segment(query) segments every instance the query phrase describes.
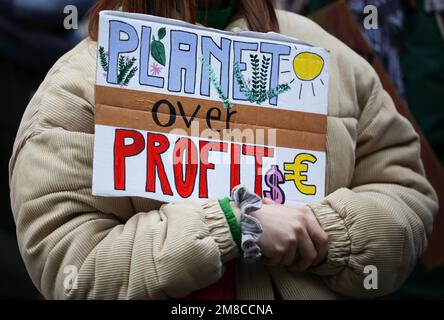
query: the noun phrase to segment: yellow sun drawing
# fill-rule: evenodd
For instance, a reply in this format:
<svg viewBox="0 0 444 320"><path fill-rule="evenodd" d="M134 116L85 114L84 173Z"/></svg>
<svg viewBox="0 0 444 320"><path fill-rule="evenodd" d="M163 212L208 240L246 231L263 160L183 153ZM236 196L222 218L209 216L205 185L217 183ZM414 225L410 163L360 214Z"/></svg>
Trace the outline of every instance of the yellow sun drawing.
<svg viewBox="0 0 444 320"><path fill-rule="evenodd" d="M317 89L315 85L320 86L314 81L318 78L320 85L325 86L324 80L320 76L324 68L325 63L323 58L319 55L315 53L309 52L301 52L294 57L292 65L294 73L297 77L290 81L290 84L293 84L296 80L299 80L299 100L301 100L303 95L304 88L304 84L308 84L311 89L312 96L315 97ZM291 73L293 70L285 70L280 73L284 74ZM287 61L291 64L290 59L283 59L283 61ZM296 46L296 50L298 50Z"/></svg>
<svg viewBox="0 0 444 320"><path fill-rule="evenodd" d="M324 65L324 61L321 56L313 53L308 52L298 53L294 59L293 64L294 71L296 75L300 80L305 81L311 81L317 78L321 73L323 69Z"/></svg>

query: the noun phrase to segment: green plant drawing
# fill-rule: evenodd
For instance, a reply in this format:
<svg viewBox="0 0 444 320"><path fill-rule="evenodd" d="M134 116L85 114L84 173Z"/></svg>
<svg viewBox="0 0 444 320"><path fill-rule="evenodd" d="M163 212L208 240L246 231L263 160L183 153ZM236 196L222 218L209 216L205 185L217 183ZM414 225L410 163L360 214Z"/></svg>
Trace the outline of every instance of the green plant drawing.
<svg viewBox="0 0 444 320"><path fill-rule="evenodd" d="M119 85L124 86L128 86L130 81L135 75L138 70L138 68L135 64L137 60L134 56L131 60L128 56L119 55L118 66L118 73L117 80ZM102 45L99 49L99 57L101 66L104 71L108 73L109 67L109 61L106 53Z"/></svg>
<svg viewBox="0 0 444 320"><path fill-rule="evenodd" d="M122 78L122 82L123 86L128 86L128 85L130 81L135 75L138 70L138 67L135 67L134 65L137 60L137 59L133 57L133 58L126 62L125 66L123 68L121 72L120 70L120 74L123 74Z"/></svg>
<svg viewBox="0 0 444 320"><path fill-rule="evenodd" d="M151 55L155 61L165 67L166 63L166 52L164 44L162 42L166 35L166 28L160 28L158 31L158 40L155 39L155 36L153 36L151 44Z"/></svg>
<svg viewBox="0 0 444 320"><path fill-rule="evenodd" d="M267 89L267 84L269 73L269 69L271 58L268 58L264 55L262 58L261 70L260 77L259 93L261 97L267 96L266 95L266 91L267 93L266 87Z"/></svg>
<svg viewBox="0 0 444 320"><path fill-rule="evenodd" d="M252 103L261 104L268 100L273 98L291 89L290 85L289 83L281 84L274 88L267 90L267 85L268 81L270 64L271 58L267 58L264 54L262 58L261 65L259 65L259 59L257 54L255 55L251 54L250 59L252 70L252 88L249 87L243 75L238 60L234 64L234 74L240 89L240 91L244 93L248 101Z"/></svg>
<svg viewBox="0 0 444 320"><path fill-rule="evenodd" d="M224 108L231 109L232 105L228 98L224 93L220 84L220 83L217 78L216 74L214 70L207 60L203 57L202 56L201 61L201 62L204 68L208 70L210 80L214 88L218 94L219 98L223 104Z"/></svg>
<svg viewBox="0 0 444 320"><path fill-rule="evenodd" d="M259 93L259 89L260 85L259 80L259 61L258 56L256 53L255 55L251 54L250 57L251 64L252 68L252 91L255 96L257 96Z"/></svg>
<svg viewBox="0 0 444 320"><path fill-rule="evenodd" d="M240 69L240 65L238 61L234 61L234 67L233 71L236 78L236 80L239 86L240 91L244 93L246 96L248 101L253 102L255 101L255 96L252 89L250 89Z"/></svg>
<svg viewBox="0 0 444 320"><path fill-rule="evenodd" d="M105 72L108 72L108 60L105 52L104 47L101 46L99 49L99 53L100 61L102 67Z"/></svg>

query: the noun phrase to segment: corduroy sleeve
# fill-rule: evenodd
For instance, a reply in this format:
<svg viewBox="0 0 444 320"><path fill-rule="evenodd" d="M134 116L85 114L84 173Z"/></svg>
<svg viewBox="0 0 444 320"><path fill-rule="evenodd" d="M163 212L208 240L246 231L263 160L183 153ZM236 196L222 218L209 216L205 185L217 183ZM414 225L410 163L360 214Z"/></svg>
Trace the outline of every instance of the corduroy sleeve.
<svg viewBox="0 0 444 320"><path fill-rule="evenodd" d="M16 221L19 247L26 266L35 284L46 298L64 299L68 298L85 299L160 299L184 297L196 290L209 286L220 278L224 270L223 263L235 257L237 250L224 215L217 201L212 201L203 206L192 203L165 204L158 211L142 212L133 215L127 199L107 198L96 198L91 195L92 153L93 135L69 132L62 130L52 129L34 136L27 141L17 156L11 179L12 203ZM70 285L68 280L74 270L78 278Z"/></svg>
<svg viewBox="0 0 444 320"><path fill-rule="evenodd" d="M224 214L217 201L211 201L204 205L188 202L164 205L157 210L146 212L138 212L131 198L94 197L91 192L94 127L93 88L94 84L96 43L85 41L58 61L47 76L27 108L19 130L10 164L11 203L17 228L18 245L25 264L34 283L46 298L65 299L157 299L180 298L216 282L224 272L224 263L236 256L238 252Z"/></svg>
<svg viewBox="0 0 444 320"><path fill-rule="evenodd" d="M384 295L395 291L409 275L415 264L417 259L425 249L427 241L427 235L431 232L433 217L437 210L437 200L435 192L425 177L420 157L420 145L418 137L411 124L397 112L390 97L382 88L378 78L372 70L364 73L361 69L360 79L357 80L357 101L362 103L359 121L354 172L350 187L338 189L330 194L320 203L309 204L329 237L329 249L327 258L325 263L311 270L315 273L322 276L330 288L349 297L371 297ZM330 159L330 161L340 161L340 159Z"/></svg>

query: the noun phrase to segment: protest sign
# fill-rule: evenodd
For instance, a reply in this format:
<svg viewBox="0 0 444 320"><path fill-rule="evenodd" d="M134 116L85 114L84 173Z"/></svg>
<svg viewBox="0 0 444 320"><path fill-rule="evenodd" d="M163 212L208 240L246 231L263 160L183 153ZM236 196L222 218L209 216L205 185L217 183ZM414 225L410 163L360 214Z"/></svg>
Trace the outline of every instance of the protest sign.
<svg viewBox="0 0 444 320"><path fill-rule="evenodd" d="M241 183L262 197L268 197L279 203L294 206L322 199L325 194L326 140L328 85L328 53L324 50L275 33L266 34L251 32L232 33L201 27L170 19L104 10L100 15L95 102L95 131L93 175L93 194L100 196L138 196L169 202L188 200L201 201L228 196L233 187Z"/></svg>

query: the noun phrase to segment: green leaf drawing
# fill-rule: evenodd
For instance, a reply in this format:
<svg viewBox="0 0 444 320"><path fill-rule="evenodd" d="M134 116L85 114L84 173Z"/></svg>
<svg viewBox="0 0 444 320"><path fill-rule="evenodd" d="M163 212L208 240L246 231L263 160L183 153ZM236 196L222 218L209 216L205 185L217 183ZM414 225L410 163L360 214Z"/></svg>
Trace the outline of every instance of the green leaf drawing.
<svg viewBox="0 0 444 320"><path fill-rule="evenodd" d="M270 63L271 58L268 58L264 55L262 58L261 69L260 76L259 93L261 98L258 100L263 100L264 102L267 98L267 89L266 91L268 81L269 73L268 74Z"/></svg>
<svg viewBox="0 0 444 320"><path fill-rule="evenodd" d="M130 81L134 76L137 71L138 71L138 67L133 67L125 78L124 82L123 80L123 85L125 86L129 86L128 85Z"/></svg>
<svg viewBox="0 0 444 320"><path fill-rule="evenodd" d="M273 98L291 89L290 85L289 83L281 84L274 88L267 90L267 86L269 74L269 70L271 58L262 57L261 65L259 68L259 60L257 55L250 55L250 58L252 70L252 88L250 89L243 75L238 60L234 64L234 74L239 87L240 91L244 93L248 101L252 103L261 104L268 100Z"/></svg>
<svg viewBox="0 0 444 320"><path fill-rule="evenodd" d="M252 68L252 91L254 95L258 95L259 94L259 90L258 90L260 85L259 80L259 61L257 53L256 55L251 54L250 57L251 64Z"/></svg>
<svg viewBox="0 0 444 320"><path fill-rule="evenodd" d="M127 86L132 78L133 78L135 74L138 69L134 65L137 60L137 59L133 57L133 58L130 59L121 55L120 57L119 55L118 68L118 83L123 86Z"/></svg>
<svg viewBox="0 0 444 320"><path fill-rule="evenodd" d="M163 66L167 65L166 64L166 57L165 48L164 44L160 41L156 40L153 40L151 44L151 55L154 59L157 62Z"/></svg>
<svg viewBox="0 0 444 320"><path fill-rule="evenodd" d="M166 33L166 28L160 28L158 31L158 40L156 40L154 36L152 37L151 48L151 55L155 61L159 63L160 65L165 66L166 64L166 50L164 45L161 40L165 39Z"/></svg>
<svg viewBox="0 0 444 320"><path fill-rule="evenodd" d="M117 80L120 85L124 77L123 72L125 68L125 57L122 55L119 56L118 65L118 76Z"/></svg>
<svg viewBox="0 0 444 320"><path fill-rule="evenodd" d="M162 27L164 28L160 28L158 32L158 35L159 41L163 40L163 39L166 35L166 28Z"/></svg>
<svg viewBox="0 0 444 320"><path fill-rule="evenodd" d="M101 46L99 49L99 53L100 63L102 67L105 72L108 72L108 60L105 52L104 47Z"/></svg>
<svg viewBox="0 0 444 320"><path fill-rule="evenodd" d="M224 93L219 81L218 80L214 70L212 67L204 57L202 57L201 60L203 67L207 69L209 73L209 77L212 84L218 94L219 98L223 104L224 108L231 109L232 105L228 98Z"/></svg>
<svg viewBox="0 0 444 320"><path fill-rule="evenodd" d="M132 78L133 78L138 70L138 68L134 66L137 60L135 57L131 58L123 55L119 55L118 62L118 69L117 80L119 85L123 86L127 86ZM99 48L99 54L100 64L104 71L108 73L109 67L109 63L108 58L104 49L101 45Z"/></svg>
<svg viewBox="0 0 444 320"><path fill-rule="evenodd" d="M253 91L249 88L247 83L241 71L239 62L237 60L234 64L234 74L237 82L239 86L241 92L243 92L246 96L248 100L248 101L253 102L255 101L255 97Z"/></svg>

